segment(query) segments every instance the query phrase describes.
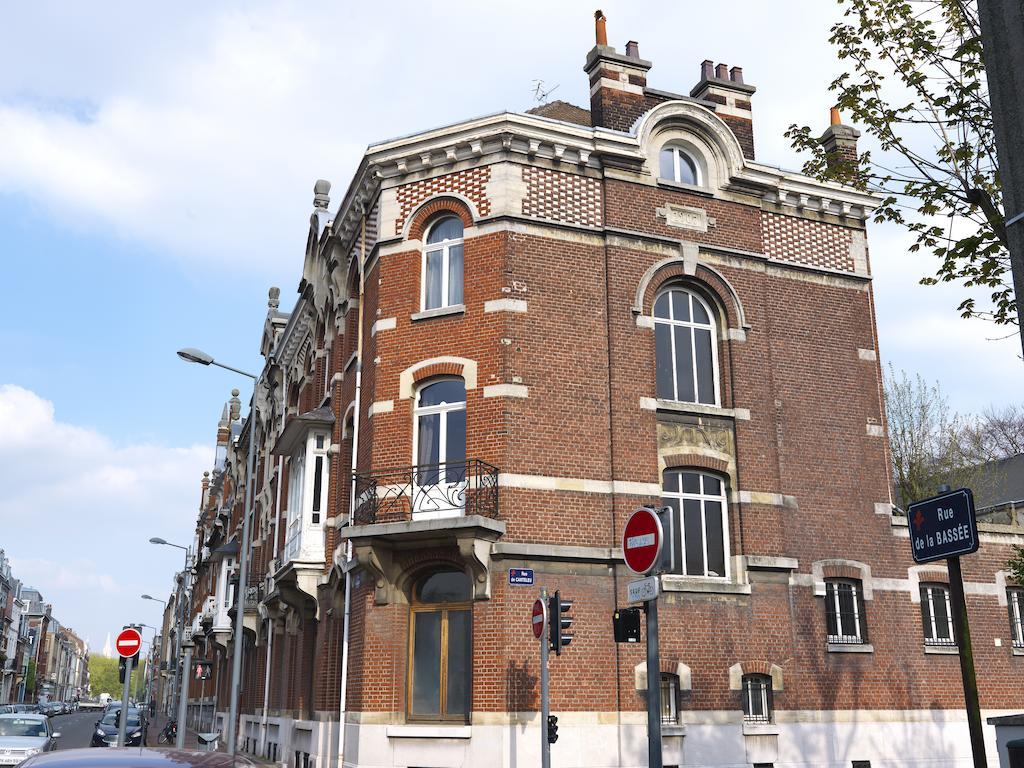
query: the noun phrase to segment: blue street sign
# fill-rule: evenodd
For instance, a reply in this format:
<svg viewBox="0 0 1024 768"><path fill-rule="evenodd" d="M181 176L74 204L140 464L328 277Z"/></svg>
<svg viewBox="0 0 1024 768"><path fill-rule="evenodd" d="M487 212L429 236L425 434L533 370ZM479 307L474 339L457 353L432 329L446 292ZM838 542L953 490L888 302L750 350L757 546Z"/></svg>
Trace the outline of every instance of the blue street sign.
<svg viewBox="0 0 1024 768"><path fill-rule="evenodd" d="M534 570L525 568L509 568L509 584L519 586L534 586Z"/></svg>
<svg viewBox="0 0 1024 768"><path fill-rule="evenodd" d="M913 559L919 564L975 552L979 545L978 533L972 491L964 488L908 505L907 512Z"/></svg>

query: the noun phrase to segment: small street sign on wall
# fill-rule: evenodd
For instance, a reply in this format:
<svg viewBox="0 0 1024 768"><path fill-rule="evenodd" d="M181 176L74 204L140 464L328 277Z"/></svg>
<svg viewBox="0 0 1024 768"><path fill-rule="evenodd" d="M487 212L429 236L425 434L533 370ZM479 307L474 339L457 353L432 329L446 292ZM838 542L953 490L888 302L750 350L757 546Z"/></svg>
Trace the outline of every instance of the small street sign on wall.
<svg viewBox="0 0 1024 768"><path fill-rule="evenodd" d="M534 570L526 568L510 568L508 576L509 584L516 586L533 586L535 581Z"/></svg>

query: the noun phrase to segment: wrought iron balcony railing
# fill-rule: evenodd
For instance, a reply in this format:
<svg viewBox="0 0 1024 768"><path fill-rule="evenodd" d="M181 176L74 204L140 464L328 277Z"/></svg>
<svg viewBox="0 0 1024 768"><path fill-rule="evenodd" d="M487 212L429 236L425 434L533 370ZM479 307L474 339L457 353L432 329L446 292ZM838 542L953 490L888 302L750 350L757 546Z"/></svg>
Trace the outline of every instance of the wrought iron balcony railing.
<svg viewBox="0 0 1024 768"><path fill-rule="evenodd" d="M379 470L354 476L356 501L352 518L355 525L409 521L416 518L447 517L466 515L478 515L495 519L499 518L498 491L498 468L478 459L468 459L463 461L432 465L422 465Z"/></svg>

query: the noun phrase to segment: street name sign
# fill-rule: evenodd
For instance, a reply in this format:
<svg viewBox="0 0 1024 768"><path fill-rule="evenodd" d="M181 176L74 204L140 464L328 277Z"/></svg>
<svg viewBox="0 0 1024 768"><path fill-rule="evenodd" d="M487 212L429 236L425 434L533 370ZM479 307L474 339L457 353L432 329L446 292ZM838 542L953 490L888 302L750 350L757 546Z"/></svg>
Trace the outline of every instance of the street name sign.
<svg viewBox="0 0 1024 768"><path fill-rule="evenodd" d="M533 569L523 568L509 568L508 581L510 585L521 586L533 586L535 581Z"/></svg>
<svg viewBox="0 0 1024 768"><path fill-rule="evenodd" d="M629 602L645 602L656 599L659 594L659 580L657 576L651 576L640 580L629 582L627 586L627 597Z"/></svg>
<svg viewBox="0 0 1024 768"><path fill-rule="evenodd" d="M979 540L972 493L969 489L964 488L910 504L907 509L907 513L913 559L920 564L976 552L979 545Z"/></svg>
<svg viewBox="0 0 1024 768"><path fill-rule="evenodd" d="M545 633L546 627L546 601L538 598L533 604L531 617L533 633L536 639L541 639Z"/></svg>
<svg viewBox="0 0 1024 768"><path fill-rule="evenodd" d="M624 559L630 570L641 576L647 575L659 561L664 541L663 529L660 519L654 510L642 506L634 512L625 525L622 542Z"/></svg>
<svg viewBox="0 0 1024 768"><path fill-rule="evenodd" d="M135 628L126 628L121 631L117 637L115 647L120 656L124 658L130 658L135 656L140 652L142 640L141 634Z"/></svg>

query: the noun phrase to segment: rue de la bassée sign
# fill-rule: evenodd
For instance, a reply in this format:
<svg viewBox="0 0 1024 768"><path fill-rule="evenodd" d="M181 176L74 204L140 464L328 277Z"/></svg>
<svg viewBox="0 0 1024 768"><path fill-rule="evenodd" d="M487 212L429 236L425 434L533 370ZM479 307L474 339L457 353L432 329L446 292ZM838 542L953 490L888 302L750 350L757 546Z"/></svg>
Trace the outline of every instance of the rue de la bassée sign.
<svg viewBox="0 0 1024 768"><path fill-rule="evenodd" d="M978 533L972 491L964 488L914 503L908 506L907 512L913 559L919 564L975 552L979 545Z"/></svg>

